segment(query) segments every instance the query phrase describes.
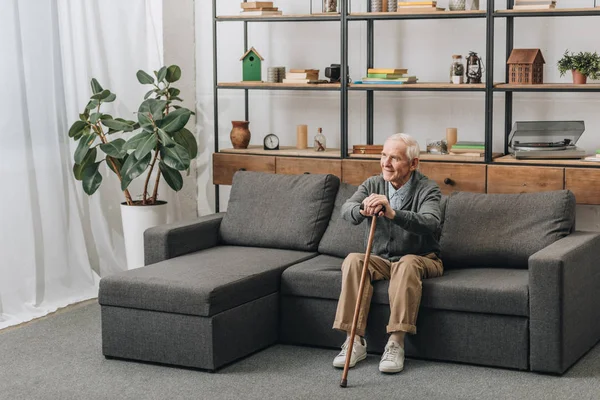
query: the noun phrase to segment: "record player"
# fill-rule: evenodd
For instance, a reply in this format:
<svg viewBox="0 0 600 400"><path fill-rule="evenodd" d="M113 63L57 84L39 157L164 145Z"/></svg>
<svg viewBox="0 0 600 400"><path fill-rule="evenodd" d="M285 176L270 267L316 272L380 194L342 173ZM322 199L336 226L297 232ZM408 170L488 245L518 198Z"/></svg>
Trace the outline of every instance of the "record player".
<svg viewBox="0 0 600 400"><path fill-rule="evenodd" d="M520 121L515 123L509 137L508 150L518 159L579 159L585 156L585 150L577 147L575 144L585 130L585 125L584 121Z"/></svg>

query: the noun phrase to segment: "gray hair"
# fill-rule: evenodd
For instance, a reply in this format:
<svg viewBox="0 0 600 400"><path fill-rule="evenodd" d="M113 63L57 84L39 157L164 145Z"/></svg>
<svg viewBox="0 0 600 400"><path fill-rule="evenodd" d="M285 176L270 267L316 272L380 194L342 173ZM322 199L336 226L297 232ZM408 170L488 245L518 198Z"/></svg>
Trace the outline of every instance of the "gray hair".
<svg viewBox="0 0 600 400"><path fill-rule="evenodd" d="M406 146L406 156L409 160L410 163L414 158L419 158L420 152L420 148L418 142L411 136L407 134L403 133L397 133L388 137L386 140L396 140L404 142Z"/></svg>

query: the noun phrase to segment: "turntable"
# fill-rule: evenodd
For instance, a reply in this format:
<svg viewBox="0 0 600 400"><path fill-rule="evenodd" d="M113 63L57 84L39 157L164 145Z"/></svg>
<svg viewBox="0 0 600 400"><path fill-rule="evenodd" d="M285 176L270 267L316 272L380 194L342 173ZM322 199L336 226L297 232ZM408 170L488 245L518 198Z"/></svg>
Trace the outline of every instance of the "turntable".
<svg viewBox="0 0 600 400"><path fill-rule="evenodd" d="M585 156L585 150L578 148L575 144L585 130L585 125L584 121L520 121L515 123L509 137L509 152L513 154L518 159L579 159Z"/></svg>

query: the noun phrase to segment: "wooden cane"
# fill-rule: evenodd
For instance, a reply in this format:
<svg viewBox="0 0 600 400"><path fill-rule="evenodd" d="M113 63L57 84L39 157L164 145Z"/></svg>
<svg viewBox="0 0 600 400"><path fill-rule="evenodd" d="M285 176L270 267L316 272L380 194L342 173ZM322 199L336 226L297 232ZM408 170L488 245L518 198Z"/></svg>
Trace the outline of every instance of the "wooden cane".
<svg viewBox="0 0 600 400"><path fill-rule="evenodd" d="M343 388L347 387L347 378L353 347L354 339L356 331L363 293L368 269L371 250L376 226L377 216L373 214L372 221L363 267L359 288L351 330L349 343L342 378L340 384Z"/></svg>

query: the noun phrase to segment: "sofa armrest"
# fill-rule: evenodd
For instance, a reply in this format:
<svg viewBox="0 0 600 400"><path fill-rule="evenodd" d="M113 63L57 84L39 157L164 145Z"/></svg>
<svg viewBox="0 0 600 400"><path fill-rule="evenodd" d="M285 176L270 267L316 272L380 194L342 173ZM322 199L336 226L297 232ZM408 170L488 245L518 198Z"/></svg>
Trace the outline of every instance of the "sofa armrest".
<svg viewBox="0 0 600 400"><path fill-rule="evenodd" d="M144 233L144 251L145 265L153 264L168 259L215 246L219 243L219 229L224 213L218 213L201 217L193 221L188 221L162 225L147 229Z"/></svg>
<svg viewBox="0 0 600 400"><path fill-rule="evenodd" d="M561 239L532 255L529 260L530 342L530 370L561 374L574 363L600 339L600 309L597 305L597 299L600 292L600 265L598 254L600 246L600 233L578 231Z"/></svg>

